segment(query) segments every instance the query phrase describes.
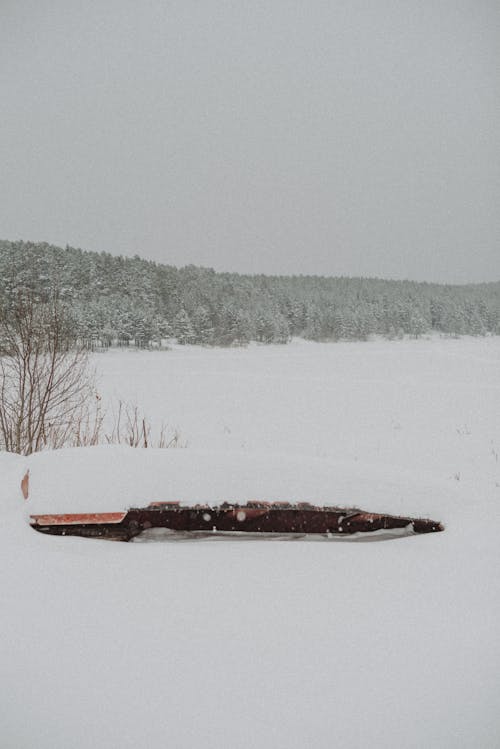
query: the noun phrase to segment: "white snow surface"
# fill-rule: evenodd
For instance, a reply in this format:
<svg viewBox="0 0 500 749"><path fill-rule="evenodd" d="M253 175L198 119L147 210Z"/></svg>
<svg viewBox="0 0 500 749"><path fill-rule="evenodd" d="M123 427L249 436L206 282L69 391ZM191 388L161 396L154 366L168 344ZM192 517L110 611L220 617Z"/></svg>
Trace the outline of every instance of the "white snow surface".
<svg viewBox="0 0 500 749"><path fill-rule="evenodd" d="M498 635L500 608L500 338L474 339L292 345L223 350L177 347L167 352L112 352L94 357L104 401L112 395L137 401L151 418L179 428L188 448L161 450L103 447L45 452L28 458L0 453L0 509L1 661L0 742L2 749L119 747L232 748L374 747L493 748L500 746L500 639ZM116 510L158 499L211 502L260 498L354 505L371 510L430 517L445 522L446 532L374 543L231 541L208 540L128 544L36 534L27 523L29 513ZM31 498L24 503L18 484L29 467Z"/></svg>

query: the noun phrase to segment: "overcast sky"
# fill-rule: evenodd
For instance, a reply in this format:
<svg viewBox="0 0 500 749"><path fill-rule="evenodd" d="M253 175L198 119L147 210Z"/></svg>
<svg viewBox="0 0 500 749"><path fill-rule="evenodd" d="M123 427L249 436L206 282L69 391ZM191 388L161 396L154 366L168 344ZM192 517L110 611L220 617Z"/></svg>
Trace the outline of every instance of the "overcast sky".
<svg viewBox="0 0 500 749"><path fill-rule="evenodd" d="M134 254L177 265L200 264L220 270L290 274L358 275L456 282L500 280L500 4L497 0L330 1L116 0L0 0L0 238L30 239L130 255Z"/></svg>

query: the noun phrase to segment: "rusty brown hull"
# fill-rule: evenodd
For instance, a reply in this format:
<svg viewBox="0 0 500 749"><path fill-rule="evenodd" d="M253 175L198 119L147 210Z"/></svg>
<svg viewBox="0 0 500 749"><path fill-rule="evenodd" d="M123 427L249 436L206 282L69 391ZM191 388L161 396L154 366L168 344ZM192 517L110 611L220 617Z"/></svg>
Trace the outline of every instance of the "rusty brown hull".
<svg viewBox="0 0 500 749"><path fill-rule="evenodd" d="M128 541L150 529L164 529L173 533L197 536L208 534L266 536L275 534L285 536L311 536L334 538L388 531L406 530L409 535L442 531L443 525L437 521L369 512L354 508L319 507L303 503L293 505L250 502L244 505L225 503L219 506L182 506L176 503L166 503L156 502L144 508L132 508L123 513L78 514L31 516L31 524L37 531L55 535L70 535Z"/></svg>

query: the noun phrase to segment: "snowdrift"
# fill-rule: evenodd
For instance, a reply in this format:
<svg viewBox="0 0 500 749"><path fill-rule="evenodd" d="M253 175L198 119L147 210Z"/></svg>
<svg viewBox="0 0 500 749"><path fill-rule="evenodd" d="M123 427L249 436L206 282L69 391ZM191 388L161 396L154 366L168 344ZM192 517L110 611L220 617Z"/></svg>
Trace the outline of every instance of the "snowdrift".
<svg viewBox="0 0 500 749"><path fill-rule="evenodd" d="M318 458L260 453L209 451L190 449L137 449L119 446L104 446L39 453L27 459L17 459L19 482L25 469L30 471L29 501L26 506L31 514L83 512L121 512L132 506L143 506L155 501L178 501L182 504L206 503L216 505L226 502L270 501L297 502L305 501L320 505L358 507L375 512L430 515L445 511L450 492L449 484L425 478L417 483L408 471L386 466L339 462Z"/></svg>

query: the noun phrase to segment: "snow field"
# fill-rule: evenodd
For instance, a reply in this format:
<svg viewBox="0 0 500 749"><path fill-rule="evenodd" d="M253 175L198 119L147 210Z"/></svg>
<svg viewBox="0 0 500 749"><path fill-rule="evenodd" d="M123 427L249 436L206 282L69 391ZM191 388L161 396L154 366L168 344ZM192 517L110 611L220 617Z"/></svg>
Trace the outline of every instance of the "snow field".
<svg viewBox="0 0 500 749"><path fill-rule="evenodd" d="M0 581L2 592L2 693L0 703L1 745L7 749L116 747L237 748L370 747L495 748L500 745L498 678L500 665L499 620L500 420L500 338L322 345L297 342L288 347L252 347L242 350L175 349L161 353L115 352L95 357L103 399L112 395L136 401L152 419L179 427L188 449L139 451L120 447L61 451L24 458L1 454ZM188 501L263 498L342 502L375 510L429 516L446 523L446 532L379 543L336 543L204 541L123 544L37 535L24 522L28 512L112 509L158 498ZM30 467L32 498L24 505L17 485L26 467Z"/></svg>

